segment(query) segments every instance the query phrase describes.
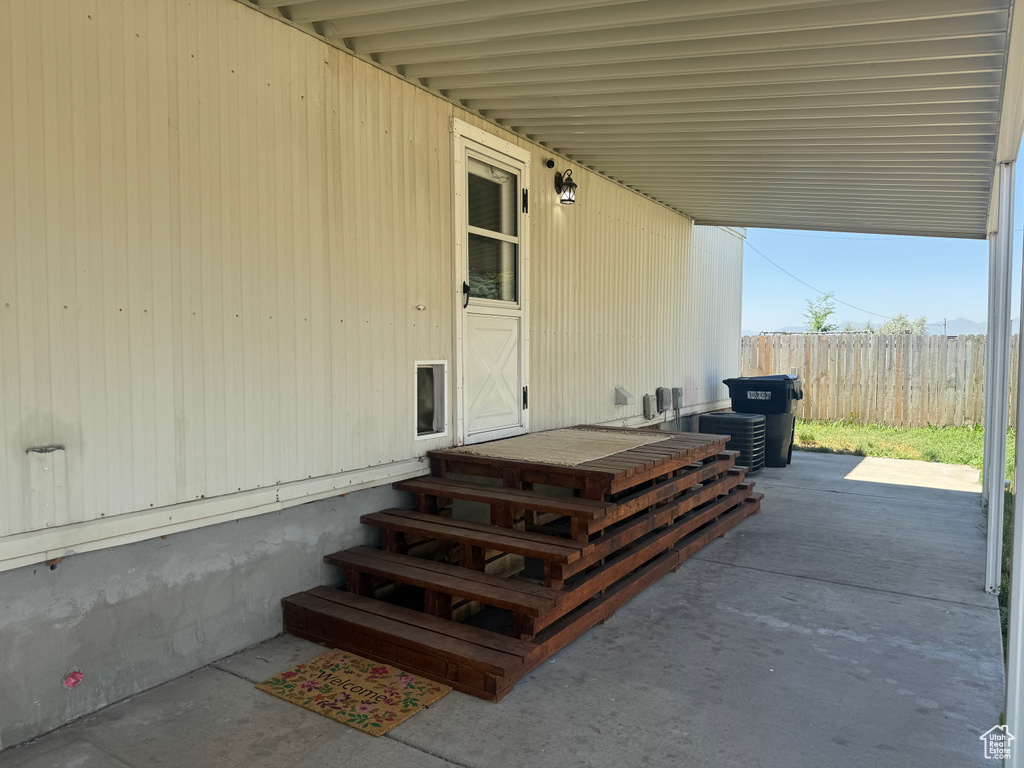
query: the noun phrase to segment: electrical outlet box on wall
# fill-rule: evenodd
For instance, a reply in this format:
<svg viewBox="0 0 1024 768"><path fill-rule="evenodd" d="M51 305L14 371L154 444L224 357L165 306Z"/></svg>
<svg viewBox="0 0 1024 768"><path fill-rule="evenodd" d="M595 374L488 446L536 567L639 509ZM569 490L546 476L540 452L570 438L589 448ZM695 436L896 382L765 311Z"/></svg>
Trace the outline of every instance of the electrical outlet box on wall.
<svg viewBox="0 0 1024 768"><path fill-rule="evenodd" d="M653 395L645 395L643 399L643 407L644 417L647 419L654 419L657 415L657 406L656 397Z"/></svg>
<svg viewBox="0 0 1024 768"><path fill-rule="evenodd" d="M672 395L670 389L664 387L660 387L656 389L657 407L659 412L664 412L670 410L672 407Z"/></svg>

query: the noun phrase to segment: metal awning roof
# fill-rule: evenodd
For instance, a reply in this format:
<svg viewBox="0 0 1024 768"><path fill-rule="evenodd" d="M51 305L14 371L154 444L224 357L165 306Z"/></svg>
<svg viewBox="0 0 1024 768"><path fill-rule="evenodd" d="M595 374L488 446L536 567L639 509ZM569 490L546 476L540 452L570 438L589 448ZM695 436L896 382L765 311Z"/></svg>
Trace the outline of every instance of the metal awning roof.
<svg viewBox="0 0 1024 768"><path fill-rule="evenodd" d="M1015 158L1024 121L1020 93L1024 56L1018 35L1010 35L1013 0L640 0L251 0L349 50L704 223L964 237L986 237L995 162Z"/></svg>

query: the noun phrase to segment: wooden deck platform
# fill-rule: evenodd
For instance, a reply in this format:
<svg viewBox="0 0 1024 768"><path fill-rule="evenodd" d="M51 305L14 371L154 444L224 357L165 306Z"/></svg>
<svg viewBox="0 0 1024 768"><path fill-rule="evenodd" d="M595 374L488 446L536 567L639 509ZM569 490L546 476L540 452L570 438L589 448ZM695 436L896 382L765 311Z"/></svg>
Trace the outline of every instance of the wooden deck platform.
<svg viewBox="0 0 1024 768"><path fill-rule="evenodd" d="M735 466L736 453L724 451L727 436L660 432L668 438L574 465L477 455L453 449L430 452L432 475L394 484L414 496L415 510L387 510L363 516L362 521L381 530L382 549L356 547L326 556L325 562L345 568L345 591L323 587L284 599L285 630L302 637L347 650L446 682L457 689L493 701L507 694L517 679L577 637L717 537L759 509L761 497L745 479L745 469ZM471 520L459 507L464 501L487 505L486 520ZM635 434L636 430L587 427Z"/></svg>

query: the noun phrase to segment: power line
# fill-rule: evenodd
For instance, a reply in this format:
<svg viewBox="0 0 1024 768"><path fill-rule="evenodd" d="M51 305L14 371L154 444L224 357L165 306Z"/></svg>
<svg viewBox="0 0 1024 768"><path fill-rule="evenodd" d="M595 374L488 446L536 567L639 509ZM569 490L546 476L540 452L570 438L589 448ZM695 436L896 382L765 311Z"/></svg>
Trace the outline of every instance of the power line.
<svg viewBox="0 0 1024 768"><path fill-rule="evenodd" d="M827 293L812 285L803 280L779 265L755 247L747 240L745 245L778 269L798 282L811 289L820 295L826 295ZM892 320L893 318L856 306L832 296L834 301L861 312L881 318L885 320ZM942 323L929 323L926 325L942 325Z"/></svg>

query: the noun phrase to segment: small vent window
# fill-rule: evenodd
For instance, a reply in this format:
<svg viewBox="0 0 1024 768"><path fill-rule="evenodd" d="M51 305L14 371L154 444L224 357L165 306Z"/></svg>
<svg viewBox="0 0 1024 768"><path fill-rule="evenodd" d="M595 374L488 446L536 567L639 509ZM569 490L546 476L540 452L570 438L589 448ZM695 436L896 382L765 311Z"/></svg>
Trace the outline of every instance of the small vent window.
<svg viewBox="0 0 1024 768"><path fill-rule="evenodd" d="M416 363L415 375L416 409L416 439L444 436L447 432L446 411L446 361L422 361Z"/></svg>

